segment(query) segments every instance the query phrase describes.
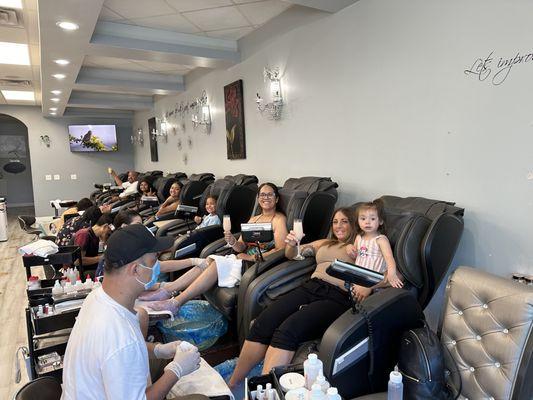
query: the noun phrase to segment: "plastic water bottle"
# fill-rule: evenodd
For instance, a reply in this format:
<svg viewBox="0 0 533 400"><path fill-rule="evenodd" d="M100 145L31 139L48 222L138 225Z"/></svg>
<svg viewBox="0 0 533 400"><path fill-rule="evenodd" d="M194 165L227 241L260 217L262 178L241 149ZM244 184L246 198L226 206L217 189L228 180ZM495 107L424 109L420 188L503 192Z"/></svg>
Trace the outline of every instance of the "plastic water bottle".
<svg viewBox="0 0 533 400"><path fill-rule="evenodd" d="M318 359L317 354L311 353L306 360L303 365L304 368L305 386L308 390L311 390L312 386L315 382L319 374L323 374L323 363Z"/></svg>
<svg viewBox="0 0 533 400"><path fill-rule="evenodd" d="M311 391L309 396L309 400L325 400L326 396L325 394L322 390L320 384L316 383L312 385Z"/></svg>
<svg viewBox="0 0 533 400"><path fill-rule="evenodd" d="M320 373L317 378L315 382L321 386L321 389L325 394L330 386L329 382L326 379L322 373Z"/></svg>
<svg viewBox="0 0 533 400"><path fill-rule="evenodd" d="M84 289L89 290L91 290L93 287L93 282L89 274L88 274L84 283Z"/></svg>
<svg viewBox="0 0 533 400"><path fill-rule="evenodd" d="M63 288L59 282L59 280L56 280L54 285L52 288L52 295L59 295L63 294Z"/></svg>
<svg viewBox="0 0 533 400"><path fill-rule="evenodd" d="M334 387L331 387L327 389L327 400L342 400L340 395L338 393L338 389Z"/></svg>
<svg viewBox="0 0 533 400"><path fill-rule="evenodd" d="M403 389L402 376L398 369L397 365L394 370L390 374L390 379L388 383L388 395L387 400L403 400Z"/></svg>

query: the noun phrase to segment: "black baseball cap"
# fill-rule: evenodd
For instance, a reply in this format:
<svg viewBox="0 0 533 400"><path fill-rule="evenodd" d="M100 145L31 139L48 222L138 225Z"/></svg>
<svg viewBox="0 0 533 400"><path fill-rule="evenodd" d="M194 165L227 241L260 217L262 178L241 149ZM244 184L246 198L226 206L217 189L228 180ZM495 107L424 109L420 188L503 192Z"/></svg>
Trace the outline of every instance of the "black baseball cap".
<svg viewBox="0 0 533 400"><path fill-rule="evenodd" d="M145 254L159 252L168 249L174 244L174 237L155 237L151 231L145 226L141 224L132 224L116 230L110 237L107 242L107 247L105 253L105 261L107 265L112 268L119 268L139 258Z"/></svg>

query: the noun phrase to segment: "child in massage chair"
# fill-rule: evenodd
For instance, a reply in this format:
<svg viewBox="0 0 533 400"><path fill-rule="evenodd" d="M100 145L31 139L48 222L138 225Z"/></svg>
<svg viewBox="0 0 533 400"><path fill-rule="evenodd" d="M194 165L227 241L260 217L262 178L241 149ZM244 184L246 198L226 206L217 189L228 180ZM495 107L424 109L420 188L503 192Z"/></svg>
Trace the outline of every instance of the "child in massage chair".
<svg viewBox="0 0 533 400"><path fill-rule="evenodd" d="M402 277L398 272L390 243L385 233L385 227L383 215L383 205L381 200L378 199L371 202L364 203L358 206L356 210L356 218L358 226L358 230L354 245L348 249L349 254L356 260L355 264L359 266L373 270L385 274L385 281L391 286L397 288L403 287ZM365 288L358 285L355 293L356 299L365 292L366 295L371 294L372 288Z"/></svg>
<svg viewBox="0 0 533 400"><path fill-rule="evenodd" d="M220 225L221 223L220 219L216 212L217 196L211 194L206 200L205 208L208 214L204 215L203 217L195 216L194 221L198 226L194 229L197 229L213 225Z"/></svg>
<svg viewBox="0 0 533 400"><path fill-rule="evenodd" d="M198 225L195 229L221 224L220 219L216 212L217 197L211 194L206 200L205 208L208 213L202 217L197 216L193 219ZM141 301L150 301L165 300L170 298L173 290L174 282L162 282L154 285L151 289L144 292L139 298ZM205 259L197 258L187 258L189 259L177 260L166 260L160 262L161 273L176 271L189 267L194 266L200 267L205 263Z"/></svg>

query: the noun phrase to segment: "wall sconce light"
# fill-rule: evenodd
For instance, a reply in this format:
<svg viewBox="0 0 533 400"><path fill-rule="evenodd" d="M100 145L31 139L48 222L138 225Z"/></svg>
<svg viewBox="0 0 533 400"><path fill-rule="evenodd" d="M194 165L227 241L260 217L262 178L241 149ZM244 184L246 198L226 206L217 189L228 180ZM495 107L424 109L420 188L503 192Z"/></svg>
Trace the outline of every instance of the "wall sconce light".
<svg viewBox="0 0 533 400"><path fill-rule="evenodd" d="M143 146L144 142L143 132L142 128L138 128L136 132L137 133L132 134L130 138L133 145L138 144L142 146Z"/></svg>
<svg viewBox="0 0 533 400"><path fill-rule="evenodd" d="M192 117L192 121L193 129L196 129L199 125L203 126L204 133L210 133L211 127L211 123L210 108L208 102L207 96L205 90L204 90L201 98L199 98L194 102L191 105L194 110Z"/></svg>
<svg viewBox="0 0 533 400"><path fill-rule="evenodd" d="M42 143L46 145L47 148L50 148L51 143L51 139L50 139L49 135L41 135L40 138Z"/></svg>
<svg viewBox="0 0 533 400"><path fill-rule="evenodd" d="M277 120L281 119L283 104L283 99L281 93L281 86L280 81L281 75L278 67L273 68L265 67L263 74L265 82L270 80L270 90L272 98L271 102L265 104L263 98L257 92L256 97L256 102L258 110L262 113L267 112L270 119Z"/></svg>
<svg viewBox="0 0 533 400"><path fill-rule="evenodd" d="M169 124L165 117L162 120L158 118L156 118L156 127L158 124L159 128L158 130L157 128L152 130L151 134L154 140L158 141L163 140L166 144L168 141L168 136Z"/></svg>

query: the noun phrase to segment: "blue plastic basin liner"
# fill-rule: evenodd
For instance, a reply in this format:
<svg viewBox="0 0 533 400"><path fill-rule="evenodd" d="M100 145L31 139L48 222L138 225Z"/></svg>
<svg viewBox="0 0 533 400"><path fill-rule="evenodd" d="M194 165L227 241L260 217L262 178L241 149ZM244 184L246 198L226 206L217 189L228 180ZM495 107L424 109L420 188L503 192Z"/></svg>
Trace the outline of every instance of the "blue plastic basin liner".
<svg viewBox="0 0 533 400"><path fill-rule="evenodd" d="M191 343L198 347L199 351L210 347L222 336L227 332L227 322L223 315L210 305L207 301L197 300L191 300L185 304L180 308L177 316L173 320L158 321L157 326L163 335L165 342L169 342L177 340L183 340Z"/></svg>

